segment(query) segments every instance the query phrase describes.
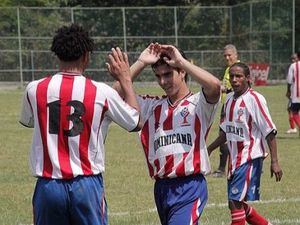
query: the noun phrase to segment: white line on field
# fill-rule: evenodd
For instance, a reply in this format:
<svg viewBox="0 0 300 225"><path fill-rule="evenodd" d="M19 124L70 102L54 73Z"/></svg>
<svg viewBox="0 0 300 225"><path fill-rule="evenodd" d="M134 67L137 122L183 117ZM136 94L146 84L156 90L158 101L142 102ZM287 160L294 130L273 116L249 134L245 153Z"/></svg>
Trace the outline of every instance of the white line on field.
<svg viewBox="0 0 300 225"><path fill-rule="evenodd" d="M285 198L279 199L263 200L252 202L250 203L253 204L264 204L281 203L300 202L300 197L296 197L298 198L286 199ZM111 216L118 216L135 215L147 213L152 213L157 211L156 208L153 208L149 209L131 212L130 211L122 212L109 212L108 214ZM223 208L228 206L228 204L226 203L208 203L205 208Z"/></svg>

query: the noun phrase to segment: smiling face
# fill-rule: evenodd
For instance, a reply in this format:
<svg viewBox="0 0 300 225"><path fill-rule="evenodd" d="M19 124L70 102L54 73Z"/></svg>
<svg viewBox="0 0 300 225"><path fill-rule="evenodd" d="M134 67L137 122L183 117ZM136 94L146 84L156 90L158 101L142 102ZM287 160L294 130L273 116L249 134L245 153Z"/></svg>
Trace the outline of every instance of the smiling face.
<svg viewBox="0 0 300 225"><path fill-rule="evenodd" d="M174 102L180 98L182 93L184 92L185 94L187 86L185 80L184 81L185 76L185 72L182 70L175 68L172 67L166 64L162 64L157 66L153 69L153 70L155 74L157 81L161 88L165 91L166 95L170 98L172 102Z"/></svg>
<svg viewBox="0 0 300 225"><path fill-rule="evenodd" d="M237 97L241 95L246 92L250 85L250 75L242 66L238 65L235 65L231 67L229 71L230 82L232 86L234 92L234 96Z"/></svg>

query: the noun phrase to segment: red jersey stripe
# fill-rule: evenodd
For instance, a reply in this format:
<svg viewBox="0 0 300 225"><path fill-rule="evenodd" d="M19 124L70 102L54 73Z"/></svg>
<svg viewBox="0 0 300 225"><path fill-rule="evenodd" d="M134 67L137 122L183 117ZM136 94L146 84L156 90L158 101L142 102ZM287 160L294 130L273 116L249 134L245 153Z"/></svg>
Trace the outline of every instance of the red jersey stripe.
<svg viewBox="0 0 300 225"><path fill-rule="evenodd" d="M165 172L164 177L168 177L168 176L172 171L174 164L174 157L173 155L169 155L167 156L166 157L166 162L164 166L164 170Z"/></svg>
<svg viewBox="0 0 300 225"><path fill-rule="evenodd" d="M176 168L175 172L177 176L180 174L185 174L185 160L188 155L188 152L184 152L186 153L183 153L183 157L182 159Z"/></svg>
<svg viewBox="0 0 300 225"><path fill-rule="evenodd" d="M72 92L74 80L74 77L68 76L63 76L62 79L60 90L60 97L59 95L61 107L60 108L60 119L61 123L59 124L58 143L58 156L62 178L65 179L69 179L73 177L73 174L70 162L69 148L68 141L68 136L66 135L66 131L70 130L70 122L68 117L71 113L71 108L72 107L67 104L72 100Z"/></svg>
<svg viewBox="0 0 300 225"><path fill-rule="evenodd" d="M230 106L229 119L229 121L232 121L233 120L234 106L235 108L236 101L233 99Z"/></svg>
<svg viewBox="0 0 300 225"><path fill-rule="evenodd" d="M145 155L147 162L150 177L153 177L154 173L154 170L149 161L149 122L147 121L144 125L142 130L141 133L141 137L140 135L141 142L143 146Z"/></svg>
<svg viewBox="0 0 300 225"><path fill-rule="evenodd" d="M43 177L51 178L52 177L53 167L50 158L48 150L47 139L47 96L48 86L50 82L51 78L52 77L49 77L44 80L38 84L36 91L37 112L40 129L41 136L43 147Z"/></svg>
<svg viewBox="0 0 300 225"><path fill-rule="evenodd" d="M200 145L201 123L198 117L199 116L195 116L195 126L194 130L196 135L195 139L194 150L193 164L194 170L194 174L196 174L200 173L201 164L200 159Z"/></svg>
<svg viewBox="0 0 300 225"><path fill-rule="evenodd" d="M155 131L158 129L160 121L160 118L162 105L158 105L155 109L154 111L155 123Z"/></svg>
<svg viewBox="0 0 300 225"><path fill-rule="evenodd" d="M250 142L249 146L248 155L248 159L246 160L250 160L251 158L251 154L254 143L254 140L252 132L252 117L250 116L248 121L249 133Z"/></svg>
<svg viewBox="0 0 300 225"><path fill-rule="evenodd" d="M81 119L84 123L84 127L82 133L80 134L79 147L80 157L81 163L81 167L85 175L89 175L92 174L91 164L88 157L88 151L89 143L91 132L91 128L93 119L94 111L94 105L96 94L96 88L89 79L86 79L85 88L85 92L83 102L85 109L87 109Z"/></svg>
<svg viewBox="0 0 300 225"><path fill-rule="evenodd" d="M173 114L174 108L170 106L168 108L168 114L166 119L163 124L163 130L169 130L173 129Z"/></svg>
<svg viewBox="0 0 300 225"><path fill-rule="evenodd" d="M264 118L268 124L270 128L273 128L273 126L266 113L263 109L263 108L260 101L259 100L257 96L252 89L251 91L250 89L250 93L254 98L259 108L259 109L261 112Z"/></svg>
<svg viewBox="0 0 300 225"><path fill-rule="evenodd" d="M244 147L244 143L239 141L235 144L237 144L237 151L238 155L237 153L236 168L238 168L241 164L242 154Z"/></svg>

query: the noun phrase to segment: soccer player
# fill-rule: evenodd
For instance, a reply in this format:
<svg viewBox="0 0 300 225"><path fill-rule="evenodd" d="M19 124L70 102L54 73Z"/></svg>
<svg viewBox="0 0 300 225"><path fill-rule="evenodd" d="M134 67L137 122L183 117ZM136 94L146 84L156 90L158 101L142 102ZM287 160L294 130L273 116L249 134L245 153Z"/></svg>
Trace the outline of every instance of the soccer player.
<svg viewBox="0 0 300 225"><path fill-rule="evenodd" d="M288 134L290 134L297 133L297 129L295 125L297 118L297 111L300 111L298 110L293 110L292 108L291 89L290 91L291 85L292 83L296 83L294 81L294 75L293 75L294 73L296 77L297 76L294 71L291 71L291 75L289 75L290 71L288 71L288 75L287 77L288 83L288 87L286 96L287 96L289 100L288 105L288 109L287 107L288 112L290 128L285 132ZM290 68L296 68L294 67L296 66L292 67L292 64L298 61L300 56L300 54L298 57L298 53L294 53L291 57L292 63ZM293 100L297 102L297 100L295 99ZM296 115L294 119L294 114L296 114ZM293 109L295 106L294 104ZM299 84L298 88L300 86ZM299 122L297 123L299 124ZM297 126L299 127L299 125Z"/></svg>
<svg viewBox="0 0 300 225"><path fill-rule="evenodd" d="M231 84L233 89L233 93L228 94L224 107L225 115L224 121L220 125L221 131L217 139L208 146L209 155L216 148L227 141L228 148L230 153L229 158L228 189L227 189L229 208L231 212L231 225L244 225L246 222L253 225L271 225L266 219L257 213L253 207L247 204L247 201L252 201L259 200L260 181L263 161L267 154L267 144L271 154L271 178L275 174L276 182L281 180L283 173L278 163L276 139L275 136L277 132L268 110L265 98L250 87L250 71L248 66L240 61L232 65L229 70Z"/></svg>
<svg viewBox="0 0 300 225"><path fill-rule="evenodd" d="M113 121L128 131L139 129L139 108L133 88L129 70L124 70L120 67L115 69L120 71L114 74L114 78L118 80L124 92L125 103L115 90L103 83L93 81L84 76L84 72L88 65L90 54L93 50L94 44L88 33L79 25L73 24L69 26L64 26L57 30L52 42L51 50L57 56L59 63L59 73L29 83L25 91L20 123L27 127L34 128L33 135L33 140L30 157L31 168L33 176L38 177L33 197L33 216L35 225L107 225L107 208L105 199L102 173L104 172L104 141L106 137L109 124ZM121 58L124 64L128 64L127 54L118 55L114 48L110 59Z"/></svg>
<svg viewBox="0 0 300 225"><path fill-rule="evenodd" d="M188 61L182 52L172 45L162 45L152 43L141 53L138 59L131 67L131 74L134 79L146 66L151 65L157 81L159 85L164 91L166 95L161 97L145 95L138 98L141 109L141 116L143 127L139 134L145 155L150 177L155 179L154 193L156 205L161 223L163 225L196 225L207 201L207 185L204 176L211 171L205 140L212 123L217 107L220 95L220 83L218 79L208 72ZM189 73L202 87L200 92L192 93L187 84L187 77ZM115 88L121 93L120 87L115 83ZM108 65L108 67L114 67L114 65Z"/></svg>
<svg viewBox="0 0 300 225"><path fill-rule="evenodd" d="M237 62L239 63L237 50L235 46L231 44L229 44L224 47L224 51L223 55L226 61L227 68L225 70L224 75L222 81L221 91L222 91L221 101L222 105L220 118L220 122L222 122L224 118L225 115L224 110L224 105L226 97L228 93L232 92L232 88L230 83L229 74L229 69L231 65ZM212 175L214 177L223 177L225 174L225 170L229 152L226 142L225 144L220 145L219 149L220 151L220 156L218 169L213 172Z"/></svg>

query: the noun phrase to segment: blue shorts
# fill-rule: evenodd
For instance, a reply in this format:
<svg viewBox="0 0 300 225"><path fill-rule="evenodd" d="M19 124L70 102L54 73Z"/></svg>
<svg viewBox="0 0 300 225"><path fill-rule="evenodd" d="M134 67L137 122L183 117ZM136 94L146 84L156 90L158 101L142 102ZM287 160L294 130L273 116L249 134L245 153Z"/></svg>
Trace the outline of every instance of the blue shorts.
<svg viewBox="0 0 300 225"><path fill-rule="evenodd" d="M38 178L33 197L33 202L34 224L37 225L107 225L107 207L104 194L102 175L95 175L93 176L79 176L69 180Z"/></svg>
<svg viewBox="0 0 300 225"><path fill-rule="evenodd" d="M263 158L258 158L247 162L236 169L234 173L228 181L228 200L243 201L252 201L259 200L260 196L260 181L262 170L263 162Z"/></svg>
<svg viewBox="0 0 300 225"><path fill-rule="evenodd" d="M200 217L202 213L203 209L206 204L208 198L207 185L206 181L203 175L199 174L200 175L193 175L185 177L174 178L168 179L160 179L156 180L154 190L155 199L156 205L160 219L162 225L197 225Z"/></svg>

